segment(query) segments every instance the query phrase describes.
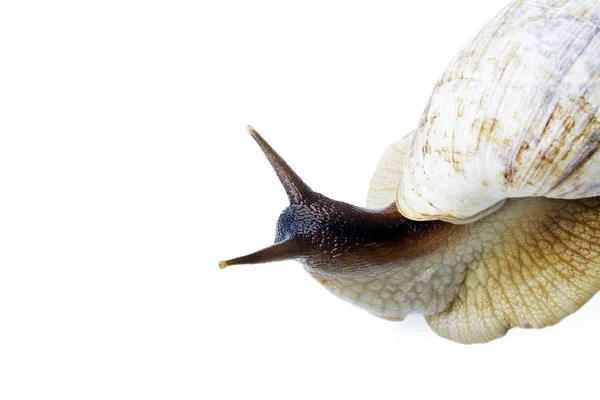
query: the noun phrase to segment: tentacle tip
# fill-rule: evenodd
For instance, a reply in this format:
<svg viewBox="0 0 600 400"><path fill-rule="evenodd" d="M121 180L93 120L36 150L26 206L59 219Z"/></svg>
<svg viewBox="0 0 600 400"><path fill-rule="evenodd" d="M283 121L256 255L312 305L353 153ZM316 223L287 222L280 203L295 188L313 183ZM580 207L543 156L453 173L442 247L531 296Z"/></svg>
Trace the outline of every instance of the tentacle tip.
<svg viewBox="0 0 600 400"><path fill-rule="evenodd" d="M226 261L219 261L219 267L220 269L224 269L228 267L229 265L230 264Z"/></svg>
<svg viewBox="0 0 600 400"><path fill-rule="evenodd" d="M253 126L252 125L248 125L246 128L246 131L252 135L256 134L257 133Z"/></svg>

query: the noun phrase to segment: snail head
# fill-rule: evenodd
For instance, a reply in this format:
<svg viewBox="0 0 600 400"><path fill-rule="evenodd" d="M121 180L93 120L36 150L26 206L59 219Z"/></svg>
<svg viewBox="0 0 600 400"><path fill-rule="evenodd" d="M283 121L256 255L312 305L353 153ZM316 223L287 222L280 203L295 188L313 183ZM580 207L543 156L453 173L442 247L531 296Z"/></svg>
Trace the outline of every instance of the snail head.
<svg viewBox="0 0 600 400"><path fill-rule="evenodd" d="M250 125L247 130L257 143L271 164L287 193L290 204L281 214L277 223L275 244L257 252L241 257L219 263L220 268L238 264L251 264L296 259L311 267L324 267L329 269L342 268L360 268L364 266L377 264L377 249L381 249L387 243L406 236L411 227L396 209L395 204L381 210L368 210L346 203L330 199L310 189L282 158Z"/></svg>

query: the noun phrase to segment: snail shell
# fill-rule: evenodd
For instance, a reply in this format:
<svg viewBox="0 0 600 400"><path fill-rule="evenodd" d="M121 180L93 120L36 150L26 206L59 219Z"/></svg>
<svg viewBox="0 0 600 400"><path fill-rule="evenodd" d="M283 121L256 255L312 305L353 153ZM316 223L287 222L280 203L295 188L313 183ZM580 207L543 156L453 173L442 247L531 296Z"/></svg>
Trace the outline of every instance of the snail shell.
<svg viewBox="0 0 600 400"><path fill-rule="evenodd" d="M393 195L403 216L416 220L441 219L454 222L469 221L482 217L507 198L544 196L549 198L574 199L599 196L600 192L600 109L600 3L596 0L522 0L513 2L488 23L486 27L461 50L451 63L436 86L416 131L399 145L404 156L402 176L387 174L388 182L377 182L382 179L377 173L370 197L370 205L381 205L390 200L389 191L377 194L378 190L392 186L398 192Z"/></svg>

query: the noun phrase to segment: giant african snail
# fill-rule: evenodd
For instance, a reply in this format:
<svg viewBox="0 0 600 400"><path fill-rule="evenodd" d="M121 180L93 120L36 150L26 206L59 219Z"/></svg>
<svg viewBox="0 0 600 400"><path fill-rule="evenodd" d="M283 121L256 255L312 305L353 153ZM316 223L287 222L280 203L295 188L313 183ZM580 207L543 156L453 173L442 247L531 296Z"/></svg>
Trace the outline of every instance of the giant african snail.
<svg viewBox="0 0 600 400"><path fill-rule="evenodd" d="M287 192L291 205L282 213L277 224L276 243L271 247L244 257L220 263L222 269L228 265L294 259L301 261L309 273L334 294L384 319L399 320L412 313L424 314L430 326L439 335L462 343L485 342L504 335L511 327L538 328L554 324L578 309L600 289L600 196L600 101L600 3L596 0L515 0L500 13L458 54L438 83L416 131L387 149L372 179L367 210L332 200L312 191L252 128L248 129L273 166Z"/></svg>

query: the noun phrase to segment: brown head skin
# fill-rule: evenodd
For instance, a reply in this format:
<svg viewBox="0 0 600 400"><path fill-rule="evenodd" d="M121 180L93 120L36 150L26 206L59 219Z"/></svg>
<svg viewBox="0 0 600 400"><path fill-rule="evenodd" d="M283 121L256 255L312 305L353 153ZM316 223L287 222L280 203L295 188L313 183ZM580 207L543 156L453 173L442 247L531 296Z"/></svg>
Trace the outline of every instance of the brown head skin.
<svg viewBox="0 0 600 400"><path fill-rule="evenodd" d="M310 270L342 273L390 267L400 261L417 257L446 241L453 230L452 225L439 221L418 222L406 219L398 211L394 203L382 209L374 210L357 207L343 202L333 200L311 190L289 166L252 127L248 127L248 131L261 148L277 174L288 195L290 206L285 209L280 216L277 224L275 245L248 255L219 263L220 268L238 264L252 264L293 259L300 261Z"/></svg>

